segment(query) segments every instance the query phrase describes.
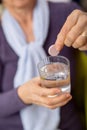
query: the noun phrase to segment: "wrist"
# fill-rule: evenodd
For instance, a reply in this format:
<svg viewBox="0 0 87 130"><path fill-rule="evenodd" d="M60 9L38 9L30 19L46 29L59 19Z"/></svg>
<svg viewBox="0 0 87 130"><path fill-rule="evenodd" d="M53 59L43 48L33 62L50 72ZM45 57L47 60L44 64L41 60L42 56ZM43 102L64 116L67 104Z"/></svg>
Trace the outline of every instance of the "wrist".
<svg viewBox="0 0 87 130"><path fill-rule="evenodd" d="M25 90L25 86L23 85L24 86L19 86L17 90L17 92L18 96L23 103L27 105L31 104L30 102L29 104L29 99L28 98Z"/></svg>

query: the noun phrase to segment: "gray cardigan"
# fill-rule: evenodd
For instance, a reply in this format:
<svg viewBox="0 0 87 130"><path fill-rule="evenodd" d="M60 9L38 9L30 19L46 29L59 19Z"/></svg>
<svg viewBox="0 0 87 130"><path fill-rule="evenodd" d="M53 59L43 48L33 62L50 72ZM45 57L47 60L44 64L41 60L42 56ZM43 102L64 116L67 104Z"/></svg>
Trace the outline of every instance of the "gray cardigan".
<svg viewBox="0 0 87 130"><path fill-rule="evenodd" d="M26 107L26 103L25 105L19 98L17 94L17 89L14 89L13 85L13 81L14 77L17 67L18 57L12 49L8 44L8 42L7 42L1 26L0 24L0 130L23 130L22 125L20 118L19 113L20 110ZM49 46L55 42L56 38L57 35L67 17L73 9L80 8L74 3L67 3L69 4L63 3L53 3L49 2L50 16L50 23L48 35L44 44L44 46L43 46L48 56L48 50ZM78 117L73 104L73 101L70 101L68 104L63 107L61 107L61 118L60 125L59 127L63 130L82 130L82 129L79 118ZM76 50L75 50L71 48L64 47L60 54L65 56L70 60L71 64L71 72L72 88L75 76L75 58Z"/></svg>

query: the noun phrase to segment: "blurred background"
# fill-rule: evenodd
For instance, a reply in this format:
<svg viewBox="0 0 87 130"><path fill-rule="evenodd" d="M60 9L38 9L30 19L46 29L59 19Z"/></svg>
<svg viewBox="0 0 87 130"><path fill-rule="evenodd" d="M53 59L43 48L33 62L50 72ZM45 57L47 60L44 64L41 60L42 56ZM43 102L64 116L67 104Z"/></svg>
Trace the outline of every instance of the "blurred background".
<svg viewBox="0 0 87 130"><path fill-rule="evenodd" d="M67 2L74 1L78 3L82 8L84 11L87 11L87 0L49 0L47 1L58 2ZM1 4L0 5L0 16L3 10L3 8ZM3 0L0 0L0 4L1 2Z"/></svg>
<svg viewBox="0 0 87 130"><path fill-rule="evenodd" d="M87 0L50 0L48 1L59 2L63 2L61 1L65 2L74 1L78 3L86 12L87 10Z"/></svg>
<svg viewBox="0 0 87 130"><path fill-rule="evenodd" d="M85 11L87 11L87 0L72 0L75 1L80 4Z"/></svg>

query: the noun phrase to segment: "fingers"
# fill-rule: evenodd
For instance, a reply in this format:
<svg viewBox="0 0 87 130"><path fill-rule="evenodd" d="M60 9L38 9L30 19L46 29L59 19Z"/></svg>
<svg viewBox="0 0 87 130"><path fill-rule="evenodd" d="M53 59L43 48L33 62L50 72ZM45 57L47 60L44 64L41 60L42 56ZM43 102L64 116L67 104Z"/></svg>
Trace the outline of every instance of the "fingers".
<svg viewBox="0 0 87 130"><path fill-rule="evenodd" d="M75 48L79 48L81 49L80 47L84 46L85 51L87 48L87 47L83 45L87 44L87 36L85 37L86 36L82 36L83 32L87 32L87 13L83 12L79 10L76 10L72 12L68 17L58 36L56 41L55 44L57 50L60 51L63 47L65 45L69 47L71 46Z"/></svg>
<svg viewBox="0 0 87 130"><path fill-rule="evenodd" d="M84 46L79 48L79 50L83 51L87 50L87 44L85 45Z"/></svg>
<svg viewBox="0 0 87 130"><path fill-rule="evenodd" d="M58 35L57 39L55 43L56 48L59 52L63 47L64 45L64 41L66 38L66 36L68 33L72 28L72 27L76 25L78 18L78 17L80 13L80 12L76 10L72 12L68 17L60 32ZM77 13L76 14L76 12L77 12Z"/></svg>
<svg viewBox="0 0 87 130"><path fill-rule="evenodd" d="M46 96L47 97L49 95L55 95L59 93L60 91L60 89L56 88L51 88L41 87L37 86L37 88L35 89L37 89L35 93L40 96Z"/></svg>
<svg viewBox="0 0 87 130"><path fill-rule="evenodd" d="M60 105L65 103L65 99L66 101L67 103L68 101L68 99L66 100L67 96L64 96L64 92L63 94L60 94L61 92L59 88L58 87L56 88L47 88L43 86L42 88L40 81L40 78L35 78L33 79L19 87L17 92L20 99L26 104L30 104L34 103L35 104L39 104L43 106L44 104L44 106L48 106L50 109L51 107L57 105L55 106L60 106ZM55 95L59 95L53 98L50 98L48 97L49 95L53 96Z"/></svg>
<svg viewBox="0 0 87 130"><path fill-rule="evenodd" d="M85 36L86 37L82 36L82 33L74 42L72 45L74 48L80 48L84 46L85 46L85 45L87 42L87 37Z"/></svg>
<svg viewBox="0 0 87 130"><path fill-rule="evenodd" d="M83 20L83 24L82 25L81 18L79 18L76 25L72 27L72 28L68 33L66 36L66 38L64 42L66 46L70 47L71 46L75 47L73 48L78 48L82 45L84 45L87 41L86 37L87 39L87 37L83 36L83 32L86 32L87 31L86 24L87 26L87 21L84 19L87 19L85 16L82 16Z"/></svg>
<svg viewBox="0 0 87 130"><path fill-rule="evenodd" d="M65 93L67 94L63 93L53 98L47 98L47 105L51 105L54 106L58 104L60 104L66 101L68 100L66 99L69 99L71 97L69 93Z"/></svg>
<svg viewBox="0 0 87 130"><path fill-rule="evenodd" d="M33 89L33 93L40 96L46 96L47 97L49 95L54 95L58 94L61 90L57 87L56 89L56 87L52 88L48 88L45 86L41 86L41 80L38 76L38 78L34 78L33 82L34 84L33 83L32 88L31 92ZM49 82L49 81L48 80L48 82Z"/></svg>
<svg viewBox="0 0 87 130"><path fill-rule="evenodd" d="M34 78L36 79L33 79L26 84L28 85L23 85L22 90L22 101L23 99L24 103L29 104L35 104L39 105L53 109L64 105L70 101L72 97L69 93L64 93L59 90L61 89L55 88L47 88L43 86L43 88L41 85L39 80L41 79L38 78ZM53 96L54 97L49 97L49 95ZM57 96L54 96L55 95Z"/></svg>
<svg viewBox="0 0 87 130"><path fill-rule="evenodd" d="M82 34L83 30L83 26L78 25L78 22L77 25L74 26L68 33L64 42L65 45L69 47L70 47L71 45L72 47L75 42L77 38L78 40L78 37Z"/></svg>
<svg viewBox="0 0 87 130"><path fill-rule="evenodd" d="M65 105L73 98L71 97L69 97L67 98L61 102L50 106L48 106L48 108L53 109L64 106Z"/></svg>
<svg viewBox="0 0 87 130"><path fill-rule="evenodd" d="M50 108L50 109L55 109L56 108L64 105L67 104L72 99L72 96L70 94L62 94L53 98L48 98L48 97L38 97L38 99L37 100L40 101L38 102L36 101L34 102L35 104L40 105ZM36 99L36 98L35 99Z"/></svg>

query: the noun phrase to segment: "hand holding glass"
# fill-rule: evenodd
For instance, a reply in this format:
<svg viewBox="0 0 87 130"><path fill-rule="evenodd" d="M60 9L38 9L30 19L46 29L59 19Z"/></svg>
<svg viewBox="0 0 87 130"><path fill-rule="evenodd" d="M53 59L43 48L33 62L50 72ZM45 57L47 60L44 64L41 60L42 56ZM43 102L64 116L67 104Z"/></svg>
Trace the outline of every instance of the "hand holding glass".
<svg viewBox="0 0 87 130"><path fill-rule="evenodd" d="M38 68L41 79L41 83L42 87L44 86L48 88L57 87L59 87L60 88L62 92L70 92L71 85L70 84L70 65L69 61L66 57L60 56L48 56L50 57L46 57L44 60L43 58L39 64L38 63Z"/></svg>

